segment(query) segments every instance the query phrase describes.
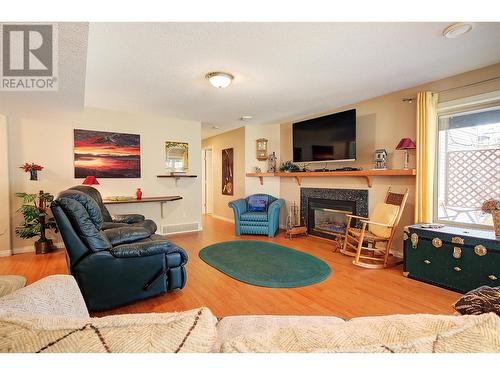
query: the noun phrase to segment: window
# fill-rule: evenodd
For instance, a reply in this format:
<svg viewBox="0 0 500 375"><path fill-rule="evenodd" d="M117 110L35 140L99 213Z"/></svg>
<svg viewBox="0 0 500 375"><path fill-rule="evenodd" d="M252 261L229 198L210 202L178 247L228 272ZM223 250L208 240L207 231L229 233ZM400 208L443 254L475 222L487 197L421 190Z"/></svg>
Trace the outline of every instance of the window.
<svg viewBox="0 0 500 375"><path fill-rule="evenodd" d="M470 103L459 106L455 105L450 109L440 109L438 118L437 183L434 206L434 221L442 222L464 226L491 228L493 224L491 215L483 213L480 208L483 201L492 198L500 198L500 102L490 102L490 104L472 107Z"/></svg>

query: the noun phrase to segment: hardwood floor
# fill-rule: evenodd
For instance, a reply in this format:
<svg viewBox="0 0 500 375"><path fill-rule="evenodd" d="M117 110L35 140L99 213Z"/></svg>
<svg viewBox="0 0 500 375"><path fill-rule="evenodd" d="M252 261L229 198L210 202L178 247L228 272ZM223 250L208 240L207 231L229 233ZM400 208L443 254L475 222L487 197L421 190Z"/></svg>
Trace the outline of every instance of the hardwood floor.
<svg viewBox="0 0 500 375"><path fill-rule="evenodd" d="M213 243L235 239L233 224L206 216L203 220L204 230L200 232L168 236L170 239L186 249L190 257L187 267L188 281L184 289L109 311L92 314L98 316L123 313L180 311L203 306L209 307L216 316L259 314L292 315L333 315L345 318L374 315L413 313L452 314L454 310L451 306L460 294L402 277L402 266L389 269L379 270L362 269L352 265L352 258L331 251L333 244L329 241L312 237L296 237L291 241L285 238L282 230L273 240L263 236L241 236L240 239L255 239L274 242L309 253L325 261L332 269L332 274L325 281L306 287L287 289L278 289L259 287L242 283L227 276L206 264L198 257L198 253L203 247ZM60 250L54 253L42 255L24 254L0 258L0 274L15 274L24 275L30 283L51 274L67 274L64 251Z"/></svg>

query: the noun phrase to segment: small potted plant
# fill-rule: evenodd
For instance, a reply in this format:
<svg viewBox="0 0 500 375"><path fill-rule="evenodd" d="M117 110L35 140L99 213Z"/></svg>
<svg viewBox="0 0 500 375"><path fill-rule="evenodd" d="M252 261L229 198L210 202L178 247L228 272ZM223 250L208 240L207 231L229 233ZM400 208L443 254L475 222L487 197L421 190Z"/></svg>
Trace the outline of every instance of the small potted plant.
<svg viewBox="0 0 500 375"><path fill-rule="evenodd" d="M43 170L44 167L40 165L33 163L25 163L24 165L19 168L23 169L23 170L28 173L29 171L30 175L30 180L37 180L37 172Z"/></svg>
<svg viewBox="0 0 500 375"><path fill-rule="evenodd" d="M53 200L53 196L49 193L45 193L41 190L38 194L20 193L16 193L17 197L21 198L23 202L21 206L18 210L23 216L23 221L15 230L16 235L23 239L27 239L38 236L39 238L34 245L37 254L50 252L55 249L55 247L52 240L48 239L45 234L46 229L54 229L57 233L57 227L54 218L48 216L49 214L47 206Z"/></svg>
<svg viewBox="0 0 500 375"><path fill-rule="evenodd" d="M481 209L484 213L488 213L492 215L495 233L496 236L500 236L500 200L496 199L489 199L482 203Z"/></svg>
<svg viewBox="0 0 500 375"><path fill-rule="evenodd" d="M287 161L283 163L282 163L280 167L280 171L283 172L289 173L290 172L296 172L300 171L300 167L296 164L295 164L291 161Z"/></svg>

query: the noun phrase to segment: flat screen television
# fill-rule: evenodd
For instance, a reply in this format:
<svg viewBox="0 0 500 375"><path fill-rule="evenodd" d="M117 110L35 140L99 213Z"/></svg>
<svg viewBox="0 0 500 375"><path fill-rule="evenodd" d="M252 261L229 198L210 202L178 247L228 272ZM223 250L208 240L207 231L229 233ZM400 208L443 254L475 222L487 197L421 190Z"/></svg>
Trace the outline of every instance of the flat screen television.
<svg viewBox="0 0 500 375"><path fill-rule="evenodd" d="M293 162L317 162L340 161L352 161L356 159L356 109L350 110L329 115L292 124Z"/></svg>

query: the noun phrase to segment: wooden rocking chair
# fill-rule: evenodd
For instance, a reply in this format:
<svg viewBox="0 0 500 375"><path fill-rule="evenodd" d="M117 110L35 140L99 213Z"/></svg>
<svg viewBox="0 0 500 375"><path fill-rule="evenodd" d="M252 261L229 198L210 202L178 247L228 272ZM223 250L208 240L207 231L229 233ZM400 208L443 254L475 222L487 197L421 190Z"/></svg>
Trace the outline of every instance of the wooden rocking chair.
<svg viewBox="0 0 500 375"><path fill-rule="evenodd" d="M353 264L359 266L367 268L384 268L402 263L402 259L397 258L390 254L390 251L394 235L406 203L408 196L408 189L403 193L393 193L389 187L384 202L377 204L373 212L372 219L353 215L348 215L348 223L345 234L343 248L341 252L346 255L354 256ZM361 228L350 227L353 219L359 219L362 224ZM378 248L377 244L384 244Z"/></svg>

